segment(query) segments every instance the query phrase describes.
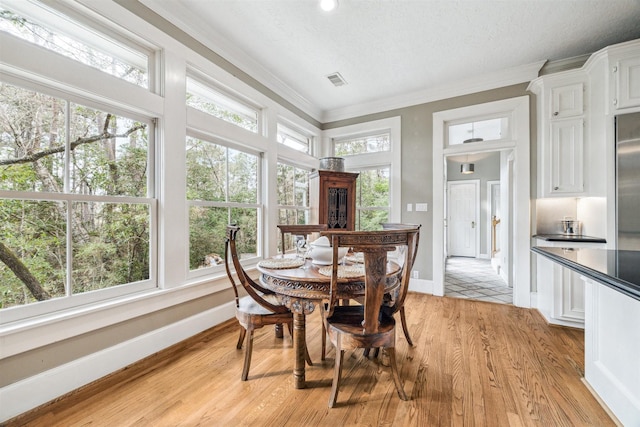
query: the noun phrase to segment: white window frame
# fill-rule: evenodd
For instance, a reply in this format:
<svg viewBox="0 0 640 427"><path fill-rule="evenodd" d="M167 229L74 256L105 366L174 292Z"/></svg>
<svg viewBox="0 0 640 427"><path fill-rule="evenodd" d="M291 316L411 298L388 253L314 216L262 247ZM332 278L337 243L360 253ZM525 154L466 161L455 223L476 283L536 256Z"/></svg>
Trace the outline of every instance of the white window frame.
<svg viewBox="0 0 640 427"><path fill-rule="evenodd" d="M195 86L209 94L214 94L219 95L215 101L219 106L225 108L230 112L235 112L247 116L254 112L256 116L256 130L254 131L245 128L237 124L217 117L190 106L188 108L193 109L216 119L221 120L247 132L263 136L264 130L263 108L256 103L244 97L225 87L220 83L208 77L198 70L190 66L187 70L187 88L191 79Z"/></svg>
<svg viewBox="0 0 640 427"><path fill-rule="evenodd" d="M401 116L388 118L356 124L323 131L322 136L325 143L325 155L333 157L333 140L385 132L390 132L390 152L386 151L345 156L345 170L354 171L388 166L390 170L389 222L401 222Z"/></svg>
<svg viewBox="0 0 640 427"><path fill-rule="evenodd" d="M186 206L187 214L185 228L185 235L188 243L190 235L190 228L188 212L192 206L198 206L229 209L234 208L248 208L257 210L257 231L256 256L252 257L243 258L241 262L248 265L256 263L263 258L264 253L262 231L264 227L264 204L262 203L263 185L262 179L263 173L263 158L262 153L241 144L236 143L192 129L187 129L187 137L192 137L246 153L257 157L257 169L256 173L257 179L257 199L255 203L246 203L223 201L186 200ZM218 274L222 274L225 270L223 264L219 265L191 270L189 266L189 251L187 245L187 250L185 254L185 265L187 270L186 274L189 279L198 278ZM224 258L227 254L219 254Z"/></svg>
<svg viewBox="0 0 640 427"><path fill-rule="evenodd" d="M24 0L4 0L6 7L19 14L53 30L65 35L76 39L104 53L113 53L115 57L125 62L140 65L139 58L130 52L136 52L147 58L146 64L147 86L141 86L127 81L111 74L105 73L122 81L149 91L155 91L157 87L157 57L158 48L146 40L106 19L99 14L79 4L73 6L60 2ZM26 40L19 39L24 42L60 56L60 54ZM98 70L99 69L67 57L66 58L78 63ZM52 17L49 10L62 16ZM9 37L19 38L13 35Z"/></svg>
<svg viewBox="0 0 640 427"><path fill-rule="evenodd" d="M25 78L6 75L1 75L1 81L61 99L69 103L74 103L127 117L147 123L149 127L149 135L147 159L148 163L147 182L147 197L90 195L62 192L58 193L11 191L0 190L0 198L36 201L63 201L68 204L67 208L68 212L73 202L91 202L120 204L125 203L145 204L149 206L149 279L141 281L121 284L106 288L75 294L70 291L71 283L71 271L66 270L66 295L35 303L11 307L0 310L0 325L5 323L19 321L57 311L78 307L157 288L158 238L158 202L155 196L156 144L155 119L128 110L120 106L81 97L57 88L52 88L41 82L35 82ZM67 253L69 258L67 268L71 262L71 237L67 234ZM64 188L69 188L66 180ZM65 180L70 179L66 175Z"/></svg>

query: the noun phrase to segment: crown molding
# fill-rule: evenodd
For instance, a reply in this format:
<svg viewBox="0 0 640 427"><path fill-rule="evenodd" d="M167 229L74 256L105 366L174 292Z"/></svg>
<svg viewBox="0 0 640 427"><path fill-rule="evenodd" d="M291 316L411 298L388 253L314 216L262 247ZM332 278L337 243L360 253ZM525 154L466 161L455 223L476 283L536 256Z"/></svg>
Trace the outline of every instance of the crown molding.
<svg viewBox="0 0 640 427"><path fill-rule="evenodd" d="M536 78L546 60L519 66L493 73L486 74L444 85L394 97L374 101L367 103L326 111L323 115L321 121L326 124L335 121L347 119L426 103L498 88L520 83L528 82Z"/></svg>

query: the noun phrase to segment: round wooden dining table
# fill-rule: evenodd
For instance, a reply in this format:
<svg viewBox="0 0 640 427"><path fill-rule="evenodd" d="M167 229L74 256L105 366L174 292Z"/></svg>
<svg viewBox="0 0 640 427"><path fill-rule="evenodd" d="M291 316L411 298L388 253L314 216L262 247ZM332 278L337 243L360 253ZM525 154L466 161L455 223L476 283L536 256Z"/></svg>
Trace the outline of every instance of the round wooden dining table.
<svg viewBox="0 0 640 427"><path fill-rule="evenodd" d="M306 347L305 322L305 316L313 312L318 303L329 298L330 280L330 273L321 274L321 268L325 267L329 272L332 266L316 265L308 258L302 266L291 268L268 268L269 260L259 263L257 267L260 274L260 282L266 288L275 292L282 303L293 312L293 343L295 354L294 367L293 371L295 388L300 389L306 387L305 376L305 351ZM338 298L342 300L358 299L365 296L365 288L364 275L359 276L340 278L338 282ZM402 268L395 262L390 259L387 264L387 281L384 292L392 293L400 284L399 276ZM342 264L346 267L357 265L348 261Z"/></svg>

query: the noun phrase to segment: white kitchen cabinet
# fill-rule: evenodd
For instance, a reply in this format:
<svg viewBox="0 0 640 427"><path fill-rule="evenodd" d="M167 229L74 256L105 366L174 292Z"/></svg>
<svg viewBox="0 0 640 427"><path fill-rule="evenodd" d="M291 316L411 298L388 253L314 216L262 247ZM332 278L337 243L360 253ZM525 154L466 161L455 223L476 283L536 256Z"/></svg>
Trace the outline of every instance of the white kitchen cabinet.
<svg viewBox="0 0 640 427"><path fill-rule="evenodd" d="M584 283L579 274L560 265L539 254L536 259L537 295L537 308L549 323L580 328L584 328L585 314L585 294ZM596 243L570 242L556 242L537 239L536 246L561 247L569 251L579 247L604 248L606 244Z"/></svg>
<svg viewBox="0 0 640 427"><path fill-rule="evenodd" d="M628 58L617 60L613 66L614 78L616 83L614 103L614 108L619 109L640 106L640 56Z"/></svg>
<svg viewBox="0 0 640 427"><path fill-rule="evenodd" d="M549 110L552 119L571 117L583 115L584 109L584 104L583 97L584 87L583 83L579 83L575 84L565 85L562 86L551 88L551 107Z"/></svg>
<svg viewBox="0 0 640 427"><path fill-rule="evenodd" d="M537 95L538 131L538 197L581 197L586 195L584 170L586 157L585 124L586 109L585 105L586 77L579 71L569 71L559 75L543 76L533 81L529 89Z"/></svg>
<svg viewBox="0 0 640 427"><path fill-rule="evenodd" d="M544 190L550 195L562 195L582 193L584 189L584 122L583 118L564 120L555 120L550 122L550 137L548 143L548 153L544 160L548 164L547 179L543 179Z"/></svg>

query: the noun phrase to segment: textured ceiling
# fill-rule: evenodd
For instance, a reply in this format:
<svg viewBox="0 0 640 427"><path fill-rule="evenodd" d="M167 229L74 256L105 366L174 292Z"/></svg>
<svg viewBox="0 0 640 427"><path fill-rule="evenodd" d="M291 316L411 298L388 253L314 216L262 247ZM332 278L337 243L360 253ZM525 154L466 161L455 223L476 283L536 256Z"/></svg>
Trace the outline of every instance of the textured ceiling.
<svg viewBox="0 0 640 427"><path fill-rule="evenodd" d="M640 0L505 0L501 1L481 0L340 0L338 9L330 13L321 11L316 0L139 0L144 4L208 46L267 86L320 120L346 107L371 103L379 105L385 100L454 85L459 82L546 60L558 60L591 53L609 45L640 37ZM338 71L349 84L335 88L325 76Z"/></svg>

